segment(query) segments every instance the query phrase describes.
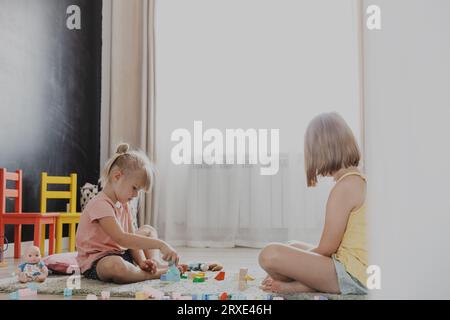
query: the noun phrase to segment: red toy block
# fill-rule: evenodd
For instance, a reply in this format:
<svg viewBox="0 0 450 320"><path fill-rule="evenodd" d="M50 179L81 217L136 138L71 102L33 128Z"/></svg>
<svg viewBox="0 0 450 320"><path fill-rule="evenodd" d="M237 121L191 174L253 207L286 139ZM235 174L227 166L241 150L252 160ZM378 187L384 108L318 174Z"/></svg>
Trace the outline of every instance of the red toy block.
<svg viewBox="0 0 450 320"><path fill-rule="evenodd" d="M215 280L221 281L224 280L225 276L225 272L222 271L220 272L216 275Z"/></svg>
<svg viewBox="0 0 450 320"><path fill-rule="evenodd" d="M219 298L219 300L227 300L228 296L229 295L225 292L221 294Z"/></svg>

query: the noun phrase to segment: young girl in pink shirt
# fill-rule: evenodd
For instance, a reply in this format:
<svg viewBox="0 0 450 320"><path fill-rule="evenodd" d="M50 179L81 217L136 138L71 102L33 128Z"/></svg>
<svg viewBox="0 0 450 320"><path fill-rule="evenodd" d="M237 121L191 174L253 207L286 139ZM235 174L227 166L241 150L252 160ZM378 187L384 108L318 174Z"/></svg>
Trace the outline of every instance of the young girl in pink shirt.
<svg viewBox="0 0 450 320"><path fill-rule="evenodd" d="M145 225L138 229L134 230L128 202L137 196L140 190L151 190L154 175L152 165L146 155L139 151L130 151L128 144L120 144L114 156L109 159L104 168L100 180L103 190L87 204L81 216L76 238L76 243L78 254L77 259L82 273L86 278L118 283L129 283L159 278L161 274L167 271L167 264L160 260L161 254L163 260L178 263L179 258L175 250L167 243L158 239L157 232L153 227Z"/></svg>

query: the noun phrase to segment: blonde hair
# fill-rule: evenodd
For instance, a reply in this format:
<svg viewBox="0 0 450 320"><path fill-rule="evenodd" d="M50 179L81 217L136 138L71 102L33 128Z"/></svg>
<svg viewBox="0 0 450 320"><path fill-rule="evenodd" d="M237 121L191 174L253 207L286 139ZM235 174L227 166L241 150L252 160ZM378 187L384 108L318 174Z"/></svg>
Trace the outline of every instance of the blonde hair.
<svg viewBox="0 0 450 320"><path fill-rule="evenodd" d="M118 168L125 173L130 171L139 170L139 169L144 170L145 174L145 182L143 189L147 192L151 190L152 188L155 175L153 165L145 153L139 150L130 150L128 143L121 143L116 147L116 152L106 163L102 171L101 176L99 180L102 188L106 185L110 178L110 174L113 169L117 167Z"/></svg>
<svg viewBox="0 0 450 320"><path fill-rule="evenodd" d="M350 128L342 117L338 114L334 112L321 114L313 119L308 126L306 131L304 145L305 167L307 183L307 187L316 186L318 175L325 176L330 175L341 169L359 165L360 157L360 151L354 136Z"/></svg>

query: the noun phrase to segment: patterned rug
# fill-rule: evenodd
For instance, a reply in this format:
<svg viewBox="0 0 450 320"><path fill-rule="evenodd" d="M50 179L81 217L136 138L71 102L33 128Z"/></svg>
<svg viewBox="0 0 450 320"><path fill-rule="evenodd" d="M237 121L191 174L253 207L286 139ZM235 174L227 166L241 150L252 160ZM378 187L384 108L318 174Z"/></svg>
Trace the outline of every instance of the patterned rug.
<svg viewBox="0 0 450 320"><path fill-rule="evenodd" d="M166 283L159 280L151 280L132 284L122 285L118 285L84 278L80 277L80 289L73 289L73 295L80 296L85 296L89 294L94 294L100 297L102 291L109 291L112 298L113 297L134 298L136 292L143 290L144 286L150 286L163 292L167 295L175 293L182 295L220 294L226 292L229 294L240 294L248 300L261 299L266 298L268 294L259 288L262 278L257 278L252 281L248 281L248 286L246 290L242 291L238 290L237 274L226 275L224 281L218 281L214 279L215 273L207 272L208 279L203 283L195 283L191 280L186 279L173 283ZM63 297L65 289L67 285L68 276L62 276L50 275L44 283L36 284L38 290L38 294L57 295ZM272 294L273 297L280 296L288 300L313 300L315 296L319 295L331 300L356 300L367 299L367 296L335 295L316 293L317 294L310 293L306 294L294 294L286 295ZM0 279L0 293L11 293L23 288L27 288L27 284L22 284L17 281L17 277L10 277L12 278Z"/></svg>

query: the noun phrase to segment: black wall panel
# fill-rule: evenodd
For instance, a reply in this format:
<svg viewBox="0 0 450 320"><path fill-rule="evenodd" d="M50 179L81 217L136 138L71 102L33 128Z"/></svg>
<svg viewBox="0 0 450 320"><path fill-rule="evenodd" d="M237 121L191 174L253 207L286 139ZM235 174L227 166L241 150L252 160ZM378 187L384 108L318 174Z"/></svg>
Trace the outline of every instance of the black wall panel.
<svg viewBox="0 0 450 320"><path fill-rule="evenodd" d="M40 203L40 173L45 170L51 175L67 175L72 172L78 173L78 189L86 182L96 182L99 175L100 137L102 5L102 0L0 0L0 167L5 167L11 171L19 168L24 170L24 211L39 211ZM67 26L67 21L72 22L74 10L67 13L67 8L73 4L80 8L81 29L70 30ZM48 203L49 210L65 210L65 205L60 200ZM31 227L23 229L23 240L32 240ZM8 227L5 235L12 240L12 227Z"/></svg>

